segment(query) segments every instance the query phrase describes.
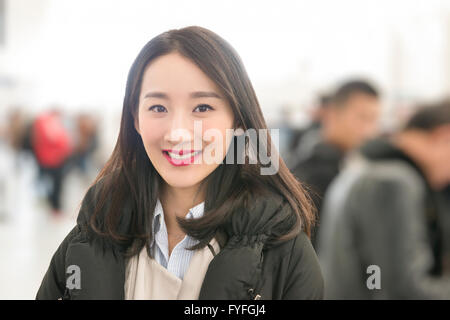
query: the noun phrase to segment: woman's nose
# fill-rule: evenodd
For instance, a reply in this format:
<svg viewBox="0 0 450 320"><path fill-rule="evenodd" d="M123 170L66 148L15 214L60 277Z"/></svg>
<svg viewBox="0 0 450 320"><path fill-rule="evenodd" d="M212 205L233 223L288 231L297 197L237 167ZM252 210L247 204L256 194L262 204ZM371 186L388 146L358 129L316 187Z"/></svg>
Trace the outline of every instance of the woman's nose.
<svg viewBox="0 0 450 320"><path fill-rule="evenodd" d="M173 116L173 118L169 120L170 122L168 129L165 135L165 140L171 143L180 143L187 142L192 140L192 125L185 115L179 114Z"/></svg>

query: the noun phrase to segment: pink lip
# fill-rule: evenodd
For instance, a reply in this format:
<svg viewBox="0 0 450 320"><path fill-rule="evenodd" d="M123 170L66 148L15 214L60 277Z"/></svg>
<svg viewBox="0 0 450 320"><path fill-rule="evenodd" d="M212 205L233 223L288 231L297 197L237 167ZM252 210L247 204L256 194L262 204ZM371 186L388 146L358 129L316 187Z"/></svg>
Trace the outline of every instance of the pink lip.
<svg viewBox="0 0 450 320"><path fill-rule="evenodd" d="M169 162L170 163L175 166L185 166L193 163L196 158L201 155L202 152L198 153L198 154L187 159L175 159L169 156L168 152L177 153L180 155L184 155L182 154L197 152L194 150L178 150L164 149L163 152L162 152L164 156ZM200 151L202 150L197 150Z"/></svg>
<svg viewBox="0 0 450 320"><path fill-rule="evenodd" d="M163 149L163 151L174 153L180 155L182 155L188 153L193 153L197 151L202 151L200 150L193 150L195 149L189 150L179 150L167 149Z"/></svg>

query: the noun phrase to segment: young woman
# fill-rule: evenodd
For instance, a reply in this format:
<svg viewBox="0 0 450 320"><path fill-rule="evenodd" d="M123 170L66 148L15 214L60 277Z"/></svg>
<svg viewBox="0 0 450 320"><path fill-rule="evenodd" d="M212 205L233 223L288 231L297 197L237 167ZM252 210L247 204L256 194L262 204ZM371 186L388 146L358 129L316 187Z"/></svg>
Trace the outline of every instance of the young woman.
<svg viewBox="0 0 450 320"><path fill-rule="evenodd" d="M128 75L119 137L111 157L83 199L76 226L63 241L54 255L36 297L40 299L317 299L323 298L324 284L317 258L309 239L314 213L309 198L281 159L275 172L264 174L263 155L269 155L272 162L279 160L269 135L264 135L266 124L253 88L239 56L227 42L213 32L200 27L188 27L163 33L148 42L138 55ZM247 134L251 129L258 134Z"/></svg>

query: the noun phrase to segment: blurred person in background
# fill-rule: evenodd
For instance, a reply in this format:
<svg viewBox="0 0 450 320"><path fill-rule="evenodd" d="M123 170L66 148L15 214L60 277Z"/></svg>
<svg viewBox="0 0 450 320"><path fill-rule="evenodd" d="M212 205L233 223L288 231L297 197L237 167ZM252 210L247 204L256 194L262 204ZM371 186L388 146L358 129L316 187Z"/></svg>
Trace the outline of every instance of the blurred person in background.
<svg viewBox="0 0 450 320"><path fill-rule="evenodd" d="M442 248L442 268L444 273L450 273L450 183L442 193L442 200L445 206L445 210L442 210L441 220L442 224L442 231L443 229L442 240L443 245Z"/></svg>
<svg viewBox="0 0 450 320"><path fill-rule="evenodd" d="M325 197L324 213L318 245L318 253L326 281L326 298L333 299L450 299L450 277L443 271L442 258L442 227L441 218L450 214L449 206L443 202L442 189L450 184L450 100L445 102L419 109L407 123L403 130L392 135L369 141L350 157L346 167L332 183ZM376 278L368 278L377 273Z"/></svg>
<svg viewBox="0 0 450 320"><path fill-rule="evenodd" d="M278 147L281 158L285 160L289 158L291 147L290 147L292 139L296 131L296 129L292 123L293 114L292 109L288 104L284 104L279 107L280 118L274 128L277 128L279 131L279 145Z"/></svg>
<svg viewBox="0 0 450 320"><path fill-rule="evenodd" d="M442 233L442 267L443 273L450 274L450 183L444 190L441 194L441 200L443 203L444 208L441 212L440 218L440 222Z"/></svg>
<svg viewBox="0 0 450 320"><path fill-rule="evenodd" d="M298 159L292 170L296 177L310 188L312 198L319 214L319 222L316 226L312 238L312 242L315 247L320 225L322 199L329 185L339 172L344 158L347 153L361 145L364 141L375 136L378 131L378 122L381 109L378 90L368 82L360 80L352 80L339 87L333 95L331 101L326 101L326 108L322 109L320 130L310 132L308 139L302 139L302 143L298 147L296 155Z"/></svg>
<svg viewBox="0 0 450 320"><path fill-rule="evenodd" d="M9 150L7 147L8 141L7 126L0 119L0 159L1 157L0 166L0 223L6 220L9 212L7 204L7 190L8 172L10 169L8 165L9 163L4 160L9 160Z"/></svg>
<svg viewBox="0 0 450 320"><path fill-rule="evenodd" d="M21 108L17 107L13 107L10 112L7 125L5 131L5 136L6 140L14 153L15 163L15 168L19 170L21 158L27 155L32 155L33 152L30 143L30 139L31 121L26 117Z"/></svg>
<svg viewBox="0 0 450 320"><path fill-rule="evenodd" d="M32 133L32 145L39 168L41 178L49 178L51 182L51 188L47 195L54 215L61 215L61 194L62 192L66 161L72 152L72 142L69 134L63 123L61 111L54 109L43 113L36 118L33 124Z"/></svg>
<svg viewBox="0 0 450 320"><path fill-rule="evenodd" d="M81 113L76 117L75 140L74 145L73 152L69 160L71 168L79 168L83 174L88 175L89 173L90 166L92 163L92 157L98 146L98 130L97 125L95 119L92 115L85 113Z"/></svg>
<svg viewBox="0 0 450 320"><path fill-rule="evenodd" d="M26 123L24 115L20 109L21 108L13 108L10 113L8 121L7 135L8 141L11 147L18 153L22 147L25 136Z"/></svg>
<svg viewBox="0 0 450 320"><path fill-rule="evenodd" d="M1 127L0 138L0 156L1 160L0 165L0 220L7 220L9 216L15 213L17 208L14 198L18 187L17 182L23 173L26 166L30 164L29 160L34 161L28 156L32 156L32 151L29 144L29 134L31 122L19 106L13 106L8 113Z"/></svg>
<svg viewBox="0 0 450 320"><path fill-rule="evenodd" d="M320 95L318 104L313 111L311 117L311 123L304 128L294 130L290 142L289 148L290 152L286 163L291 170L293 168L301 162L304 156L310 154L310 150L320 141L321 136L320 131L324 114L331 103L331 95L327 94Z"/></svg>

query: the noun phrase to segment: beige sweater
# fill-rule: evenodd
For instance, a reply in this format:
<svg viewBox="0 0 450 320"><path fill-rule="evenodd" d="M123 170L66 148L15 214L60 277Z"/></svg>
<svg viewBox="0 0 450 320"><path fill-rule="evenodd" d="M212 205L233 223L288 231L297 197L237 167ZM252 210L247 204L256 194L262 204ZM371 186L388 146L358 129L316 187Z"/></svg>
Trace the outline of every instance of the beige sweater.
<svg viewBox="0 0 450 320"><path fill-rule="evenodd" d="M126 300L197 300L199 295L203 280L210 262L214 257L208 246L203 247L205 248L196 251L191 259L189 266L182 280L175 276L153 259L149 257L144 246L139 255L135 255L126 262L125 297ZM219 252L220 248L215 238L209 242L216 254Z"/></svg>

